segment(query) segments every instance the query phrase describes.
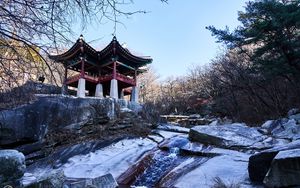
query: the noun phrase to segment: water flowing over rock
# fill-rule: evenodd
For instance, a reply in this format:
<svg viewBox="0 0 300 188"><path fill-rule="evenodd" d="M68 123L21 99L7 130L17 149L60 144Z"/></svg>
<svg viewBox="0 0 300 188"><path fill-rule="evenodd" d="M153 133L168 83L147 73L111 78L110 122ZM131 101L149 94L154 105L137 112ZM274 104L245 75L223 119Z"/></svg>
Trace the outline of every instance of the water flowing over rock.
<svg viewBox="0 0 300 188"><path fill-rule="evenodd" d="M1 187L7 184L11 184L14 185L23 175L25 171L26 166L25 165L25 158L23 154L15 150L0 150L0 187Z"/></svg>
<svg viewBox="0 0 300 188"><path fill-rule="evenodd" d="M296 186L300 186L300 149L294 149L292 150L280 151L273 160L271 164L270 168L264 179L264 184L268 187L283 187Z"/></svg>
<svg viewBox="0 0 300 188"><path fill-rule="evenodd" d="M239 149L248 148L255 144L256 143L261 141L267 137L263 135L254 128L247 127L245 124L233 123L235 124L231 124L222 126L196 126L191 129L189 133L189 138L193 141L197 141L201 143L214 145L217 146L225 148L235 148Z"/></svg>

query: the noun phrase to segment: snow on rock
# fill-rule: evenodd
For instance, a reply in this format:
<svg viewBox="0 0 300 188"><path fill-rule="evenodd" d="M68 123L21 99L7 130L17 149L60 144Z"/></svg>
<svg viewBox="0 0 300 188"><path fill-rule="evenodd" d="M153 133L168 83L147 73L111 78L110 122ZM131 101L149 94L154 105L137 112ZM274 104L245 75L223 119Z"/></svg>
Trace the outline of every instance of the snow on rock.
<svg viewBox="0 0 300 188"><path fill-rule="evenodd" d="M294 119L299 125L300 123L300 113L297 114L289 116L289 119Z"/></svg>
<svg viewBox="0 0 300 188"><path fill-rule="evenodd" d="M248 127L244 124L236 123L227 125L219 126L196 126L191 129L189 133L189 136L192 141L197 141L201 143L214 145L217 146L227 148L247 148L265 139L266 137L256 130L258 129Z"/></svg>
<svg viewBox="0 0 300 188"><path fill-rule="evenodd" d="M69 159L67 163L62 167L64 172L65 176L69 178L93 178L110 173L116 178L130 166L134 164L145 152L151 149L157 145L149 139L125 139L127 140L122 140L114 144L91 153L85 155L81 155L75 156Z"/></svg>
<svg viewBox="0 0 300 188"><path fill-rule="evenodd" d="M284 123L279 126L278 126L272 131L272 135L276 138L285 139L296 140L300 138L300 125L297 125L295 120L293 119L291 119L287 121L289 122Z"/></svg>
<svg viewBox="0 0 300 188"><path fill-rule="evenodd" d="M292 108L294 109L290 109L287 114L289 117L293 115L298 114L300 113L300 109L298 108Z"/></svg>
<svg viewBox="0 0 300 188"><path fill-rule="evenodd" d="M187 137L181 136L178 136L174 137L170 139L165 140L165 141L160 144L159 143L159 148L161 149L170 150L172 148L181 148L189 143L189 141Z"/></svg>
<svg viewBox="0 0 300 188"><path fill-rule="evenodd" d="M111 173L115 178L138 160L146 152L154 148L157 144L149 139L140 139L124 139L117 141L112 144L108 145L95 142L90 142L79 144L65 148L43 160L28 167L26 171L26 175L22 178L21 183L24 185L29 185L33 183L40 182L54 176L62 171L67 178L83 179L92 178L94 179Z"/></svg>
<svg viewBox="0 0 300 188"><path fill-rule="evenodd" d="M161 124L156 128L158 129L168 131L183 133L189 133L190 129L183 127L178 126L170 124Z"/></svg>
<svg viewBox="0 0 300 188"><path fill-rule="evenodd" d="M249 158L249 162L248 169L250 179L255 182L263 182L263 180L268 171L275 156L281 151L289 150L292 149L296 149L300 148L300 140L297 140L290 143L272 148L267 150L262 151L253 155Z"/></svg>
<svg viewBox="0 0 300 188"><path fill-rule="evenodd" d="M118 185L116 181L112 175L111 174L107 174L102 176L94 178L75 179L69 179L65 182L63 187L77 188L82 187L86 188L90 187L105 188L114 188L118 187Z"/></svg>
<svg viewBox="0 0 300 188"><path fill-rule="evenodd" d="M248 156L244 154L242 158L242 153L240 157L235 157L231 155L226 155L214 157L190 172L180 177L175 183L175 187L180 188L195 188L193 187L209 188L213 186L215 178L219 177L224 183L228 185L233 184L238 184L242 182L245 182L248 176L247 170L247 166L248 162L247 160Z"/></svg>
<svg viewBox="0 0 300 188"><path fill-rule="evenodd" d="M146 137L156 142L156 143L160 143L165 139L163 137L155 135L149 135Z"/></svg>
<svg viewBox="0 0 300 188"><path fill-rule="evenodd" d="M184 136L188 135L185 133L181 133L168 131L160 130L153 130L152 133L155 134L159 135L165 139L167 139L180 135Z"/></svg>
<svg viewBox="0 0 300 188"><path fill-rule="evenodd" d="M264 179L264 184L268 187L281 187L296 186L300 186L300 149L291 149L293 150L280 151L273 160L270 168Z"/></svg>

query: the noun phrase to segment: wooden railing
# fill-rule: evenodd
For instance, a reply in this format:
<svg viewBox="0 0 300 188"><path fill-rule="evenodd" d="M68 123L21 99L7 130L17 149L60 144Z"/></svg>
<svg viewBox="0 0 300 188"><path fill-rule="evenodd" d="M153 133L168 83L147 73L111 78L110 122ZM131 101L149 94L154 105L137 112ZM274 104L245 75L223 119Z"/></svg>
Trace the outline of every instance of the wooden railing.
<svg viewBox="0 0 300 188"><path fill-rule="evenodd" d="M135 80L124 75L117 73L116 76L117 81L118 80L132 85L135 86L136 84Z"/></svg>
<svg viewBox="0 0 300 188"><path fill-rule="evenodd" d="M113 75L106 75L98 77L90 76L85 74L83 77L85 79L90 82L97 83L101 82L100 83L112 80L113 79ZM116 73L116 79L122 82L124 82L131 85L135 86L136 85L136 81L132 78L130 78L126 76L119 73ZM69 84L78 81L80 78L80 74L79 74L72 76L68 78L66 83Z"/></svg>
<svg viewBox="0 0 300 188"><path fill-rule="evenodd" d="M110 75L104 75L99 77L98 80L100 83L112 80L113 79L113 75L112 74Z"/></svg>
<svg viewBox="0 0 300 188"><path fill-rule="evenodd" d="M90 76L85 74L85 75L82 77L88 81L95 83L98 83L98 77Z"/></svg>

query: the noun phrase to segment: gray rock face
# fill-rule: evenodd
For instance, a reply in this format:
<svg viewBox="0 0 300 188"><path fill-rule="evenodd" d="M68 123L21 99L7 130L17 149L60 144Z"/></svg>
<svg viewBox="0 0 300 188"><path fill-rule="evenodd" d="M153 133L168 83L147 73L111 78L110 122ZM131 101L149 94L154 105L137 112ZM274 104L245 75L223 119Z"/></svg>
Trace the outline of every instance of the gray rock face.
<svg viewBox="0 0 300 188"><path fill-rule="evenodd" d="M241 149L249 147L253 145L258 142L262 141L266 137L260 133L254 128L247 127L246 125L237 123L221 126L196 126L191 129L189 133L189 138L193 141L197 141L205 144L209 144L217 146L224 148L241 148Z"/></svg>
<svg viewBox="0 0 300 188"><path fill-rule="evenodd" d="M24 173L26 168L25 163L25 158L23 154L15 150L0 150L0 187L1 187L7 183L9 184L13 184L19 179L23 176Z"/></svg>
<svg viewBox="0 0 300 188"><path fill-rule="evenodd" d="M45 179L34 183L29 185L25 185L26 188L58 188L62 188L65 181L65 177L62 170L58 172L54 173L50 175ZM51 173L50 171L49 173Z"/></svg>
<svg viewBox="0 0 300 188"><path fill-rule="evenodd" d="M0 111L0 145L14 144L20 142L31 142L40 141L45 135L48 130L53 130L61 128L67 128L76 129L88 123L94 123L94 120L97 121L109 118L113 114L115 114L114 101L109 99L100 100L89 98L76 98L57 96L47 96L43 97L39 97L38 100L30 104L13 109Z"/></svg>
<svg viewBox="0 0 300 188"><path fill-rule="evenodd" d="M292 150L280 151L273 160L270 168L264 179L264 184L268 187L281 187L296 186L300 186L300 149L294 149Z"/></svg>
<svg viewBox="0 0 300 188"><path fill-rule="evenodd" d="M106 174L106 175L94 178L78 179L74 179L68 180L64 183L64 187L67 188L83 188L87 187L104 188L116 188L118 185L116 181L113 177L112 174Z"/></svg>
<svg viewBox="0 0 300 188"><path fill-rule="evenodd" d="M272 161L279 152L292 149L296 149L300 148L300 139L285 145L276 147L266 150L263 151L253 155L249 158L248 170L250 179L255 182L259 182L262 183L271 165Z"/></svg>

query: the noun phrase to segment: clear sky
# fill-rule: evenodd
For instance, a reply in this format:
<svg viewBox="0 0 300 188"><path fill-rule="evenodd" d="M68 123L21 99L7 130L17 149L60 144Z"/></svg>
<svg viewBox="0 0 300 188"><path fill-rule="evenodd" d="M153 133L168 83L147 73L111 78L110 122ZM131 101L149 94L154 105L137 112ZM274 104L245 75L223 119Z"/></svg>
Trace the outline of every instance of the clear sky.
<svg viewBox="0 0 300 188"><path fill-rule="evenodd" d="M129 6L134 10L147 10L148 14L137 14L128 19L121 19L124 25L118 25L116 35L118 40L121 44L125 42L129 49L143 55L150 55L153 59L153 66L162 79L171 76L180 76L185 74L191 65L202 65L207 64L217 55L220 50L220 44L216 43L215 39L205 27L211 25L221 28L225 28L226 24L231 30L240 24L237 20L237 12L244 9L245 3L249 0L169 0L168 4L159 2L161 0L134 0L134 4ZM87 42L94 41L89 44L96 48L102 48L112 40L113 26L109 23L98 25L88 25L85 31L77 30L75 39L82 33Z"/></svg>

